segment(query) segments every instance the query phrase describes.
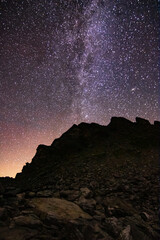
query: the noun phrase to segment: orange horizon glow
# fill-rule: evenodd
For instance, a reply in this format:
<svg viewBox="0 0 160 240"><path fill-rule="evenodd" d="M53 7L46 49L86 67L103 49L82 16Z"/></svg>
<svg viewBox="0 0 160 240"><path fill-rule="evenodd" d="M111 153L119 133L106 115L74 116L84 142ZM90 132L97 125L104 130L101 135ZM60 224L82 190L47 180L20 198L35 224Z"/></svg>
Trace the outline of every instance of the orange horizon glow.
<svg viewBox="0 0 160 240"><path fill-rule="evenodd" d="M59 129L55 127L53 128L50 126L54 126L52 122L48 123L47 127L42 124L41 130L31 128L17 125L13 124L3 124L4 133L1 137L0 146L0 177L15 177L17 173L21 172L23 167L27 162L31 162L33 157L35 156L38 145L42 144L47 145L51 145L54 140L62 135L66 131L74 124L77 124L81 122L74 121L69 124L64 125ZM111 119L106 119L106 124L105 121L100 123L98 124L107 125ZM150 122L152 125L154 122L151 117ZM135 119L131 121L135 122Z"/></svg>
<svg viewBox="0 0 160 240"><path fill-rule="evenodd" d="M44 128L43 127L41 131L37 131L36 129L23 129L22 127L11 124L9 125L4 125L5 132L4 133L0 143L0 177L15 177L17 173L22 171L22 169L26 162L31 162L36 152L38 145L42 144L47 145L51 145L55 138L57 138L68 128L64 128L58 131L58 130L53 132L49 128L44 130Z"/></svg>

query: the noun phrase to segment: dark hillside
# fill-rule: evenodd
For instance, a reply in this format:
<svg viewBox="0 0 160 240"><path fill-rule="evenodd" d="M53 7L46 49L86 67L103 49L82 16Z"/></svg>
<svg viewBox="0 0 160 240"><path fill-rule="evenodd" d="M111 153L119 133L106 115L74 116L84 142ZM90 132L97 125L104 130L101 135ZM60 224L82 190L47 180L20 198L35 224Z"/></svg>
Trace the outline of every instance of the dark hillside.
<svg viewBox="0 0 160 240"><path fill-rule="evenodd" d="M68 180L74 176L76 172L79 174L79 181L84 181L86 174L95 170L95 175L98 168L102 167L102 176L105 172L106 177L110 177L112 171L116 172L119 171L119 175L122 170L124 175L126 170L130 168L132 172L134 167L143 168L147 165L151 165L153 168L158 166L159 142L160 135L159 134L159 125L152 125L146 120L137 118L135 123L123 118L118 118L114 117L108 126L102 126L92 123L93 124L82 123L78 125L74 125L58 139L57 139L49 146L42 145L38 146L36 154L29 165L28 163L23 168L22 173L16 175L16 181L21 182L22 186L28 188L37 187L45 184L57 182L57 178L63 178ZM88 165L87 168L84 166Z"/></svg>

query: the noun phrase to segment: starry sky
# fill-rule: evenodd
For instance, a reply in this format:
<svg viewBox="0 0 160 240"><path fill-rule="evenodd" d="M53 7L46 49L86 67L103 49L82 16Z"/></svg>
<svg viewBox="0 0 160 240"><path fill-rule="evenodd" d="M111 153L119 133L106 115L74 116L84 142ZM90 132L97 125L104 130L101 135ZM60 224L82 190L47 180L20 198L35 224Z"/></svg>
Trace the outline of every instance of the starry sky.
<svg viewBox="0 0 160 240"><path fill-rule="evenodd" d="M136 116L149 119L152 124L154 120L160 120L160 115L158 109L159 100L158 63L159 54L158 49L158 2L153 0L27 0L0 0L0 21L1 25L0 32L0 147L0 176L10 176L14 177L16 173L21 171L24 164L31 161L39 144L50 145L54 139L58 137L75 123L86 122L96 122L107 126L112 116L122 116L134 121Z"/></svg>

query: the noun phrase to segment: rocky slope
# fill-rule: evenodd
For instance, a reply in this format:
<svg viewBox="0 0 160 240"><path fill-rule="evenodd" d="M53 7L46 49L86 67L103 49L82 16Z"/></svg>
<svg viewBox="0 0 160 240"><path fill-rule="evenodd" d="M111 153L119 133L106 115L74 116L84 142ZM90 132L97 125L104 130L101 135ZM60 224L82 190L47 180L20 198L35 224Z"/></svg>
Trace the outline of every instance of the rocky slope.
<svg viewBox="0 0 160 240"><path fill-rule="evenodd" d="M123 118L118 118L114 117L108 126L101 126L97 124L91 124L83 123L75 125L49 146L40 145L31 163L27 163L23 168L22 172L16 175L15 180L1 179L0 184L0 240L7 240L11 239L24 240L31 239L38 240L42 239L49 240L53 239L74 240L111 240L115 239L122 240L159 239L160 235L159 229L158 210L159 205L158 198L159 153L160 133L160 123L156 122L152 125L146 120L137 117L135 123Z"/></svg>

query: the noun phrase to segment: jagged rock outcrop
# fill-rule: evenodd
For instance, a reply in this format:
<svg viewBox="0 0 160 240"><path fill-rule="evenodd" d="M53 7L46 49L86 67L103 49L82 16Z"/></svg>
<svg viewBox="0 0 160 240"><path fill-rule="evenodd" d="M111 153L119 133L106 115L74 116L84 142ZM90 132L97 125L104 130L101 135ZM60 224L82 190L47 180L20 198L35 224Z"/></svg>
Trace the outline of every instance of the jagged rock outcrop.
<svg viewBox="0 0 160 240"><path fill-rule="evenodd" d="M124 118L113 117L108 126L103 126L93 123L92 124L82 123L78 125L74 125L65 133L60 138L55 140L50 146L41 145L37 147L37 152L31 163L27 163L23 168L22 172L17 175L15 180L1 179L0 192L0 240L16 239L21 240L33 239L35 240L46 239L51 240L55 239L80 240L111 240L115 239L122 240L135 240L139 239L144 240L157 240L160 236L159 228L158 209L159 205L158 198L159 182L158 184L159 166L160 123L156 120L152 126L146 119L136 118L136 122L132 122Z"/></svg>
<svg viewBox="0 0 160 240"><path fill-rule="evenodd" d="M120 162L123 166L127 157L135 159L139 158L140 159L149 151L153 149L158 153L159 135L159 128L157 128L158 124L152 125L146 120L140 118L136 118L136 122L134 123L124 118L113 117L109 125L107 126L102 126L92 123L93 124L82 123L78 125L74 125L58 139L57 139L49 146L42 145L38 146L36 154L29 165L28 163L23 168L22 173L16 175L16 180L22 182L23 186L30 187L36 185L44 184L45 176L47 176L47 180L56 179L58 175L57 171L63 172L63 167L67 168L66 171L72 172L73 165L78 168L78 164L80 165L84 161L81 158L91 161L103 159L104 163L111 159L114 159L113 166L117 159L122 157L126 158Z"/></svg>

